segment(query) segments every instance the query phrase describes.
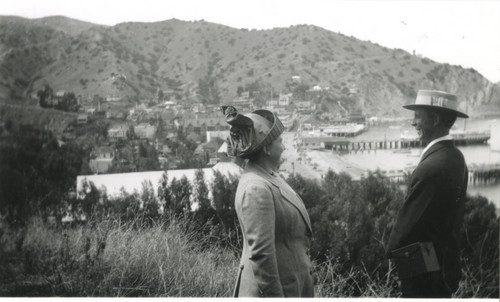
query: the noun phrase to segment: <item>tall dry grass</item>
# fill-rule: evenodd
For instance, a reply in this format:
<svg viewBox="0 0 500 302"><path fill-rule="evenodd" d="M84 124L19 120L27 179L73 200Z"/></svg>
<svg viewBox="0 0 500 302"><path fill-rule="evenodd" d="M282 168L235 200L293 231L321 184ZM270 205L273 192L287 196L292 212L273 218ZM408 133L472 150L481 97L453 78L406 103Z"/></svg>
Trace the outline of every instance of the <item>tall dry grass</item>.
<svg viewBox="0 0 500 302"><path fill-rule="evenodd" d="M231 296L238 260L234 254L220 247L201 244L200 238L194 238L195 234L189 230L188 221L175 221L167 225L163 223L146 228L138 228L133 224L129 223L121 225L117 222L106 221L70 229L54 229L35 220L24 230L2 237L2 243L6 244L1 252L11 260L1 264L6 270L0 274L3 285L0 290L2 296L158 296L181 297L218 297ZM22 247L18 246L22 240Z"/></svg>
<svg viewBox="0 0 500 302"><path fill-rule="evenodd" d="M236 252L211 243L210 238L204 238L189 220L185 219L141 227L137 221L122 224L117 221L102 221L67 229L51 227L36 219L23 229L10 229L4 226L0 233L0 296L57 296L126 297L140 296L157 297L231 297L239 260ZM400 295L396 274L391 269L386 273L369 272L365 268L353 267L347 269L338 261L334 260L314 265L315 297L396 297ZM498 276L495 269L479 271L467 263L463 266L463 275L460 287L453 297L460 298L481 298L493 296L497 287L491 285Z"/></svg>

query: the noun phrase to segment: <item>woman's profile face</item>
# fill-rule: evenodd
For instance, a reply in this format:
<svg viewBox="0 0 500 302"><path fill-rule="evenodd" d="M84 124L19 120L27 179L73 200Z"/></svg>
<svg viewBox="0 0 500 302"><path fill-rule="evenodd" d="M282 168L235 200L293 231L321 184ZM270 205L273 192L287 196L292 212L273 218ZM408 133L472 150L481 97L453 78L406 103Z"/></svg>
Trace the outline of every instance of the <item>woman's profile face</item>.
<svg viewBox="0 0 500 302"><path fill-rule="evenodd" d="M268 154L270 161L274 167L278 168L280 163L281 155L285 149L285 148L282 141L282 137L280 136L270 144L267 148Z"/></svg>

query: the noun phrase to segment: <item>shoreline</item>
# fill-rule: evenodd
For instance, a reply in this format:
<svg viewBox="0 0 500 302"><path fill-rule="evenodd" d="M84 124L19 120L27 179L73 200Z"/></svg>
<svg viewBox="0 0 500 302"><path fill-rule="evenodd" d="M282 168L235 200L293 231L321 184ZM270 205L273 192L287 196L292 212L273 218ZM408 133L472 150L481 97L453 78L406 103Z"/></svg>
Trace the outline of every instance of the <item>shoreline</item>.
<svg viewBox="0 0 500 302"><path fill-rule="evenodd" d="M385 171L392 175L400 173L403 169L410 172L418 163L423 148L400 149L386 150L382 149L376 150L369 150L346 153L341 153L330 150L303 150L298 153L293 144L293 139L296 134L295 132L284 132L283 137L283 143L286 148L282 156L284 160L280 170L287 174L296 173L306 177L320 180L329 169L337 173L344 172L348 174L355 180L359 179L368 171L374 171L378 169ZM500 164L500 151L493 148L494 143L500 140L500 133L493 128L500 130L500 119L491 120L474 120L470 123L474 130L478 129L492 128L492 137L488 145L474 146L459 146L469 167L484 165L495 165ZM479 194L487 198L500 210L500 183L493 184L469 184L468 194L473 195ZM388 123L383 125L371 127L357 138L369 136L374 139L378 137L387 137L388 132L392 137L408 126L390 128L392 124Z"/></svg>

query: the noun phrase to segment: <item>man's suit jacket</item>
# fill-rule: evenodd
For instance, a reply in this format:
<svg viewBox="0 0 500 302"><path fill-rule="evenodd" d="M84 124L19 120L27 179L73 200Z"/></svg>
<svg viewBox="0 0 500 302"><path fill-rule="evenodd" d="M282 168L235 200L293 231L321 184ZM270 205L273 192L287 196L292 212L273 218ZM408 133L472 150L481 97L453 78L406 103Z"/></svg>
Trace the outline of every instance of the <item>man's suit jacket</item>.
<svg viewBox="0 0 500 302"><path fill-rule="evenodd" d="M454 145L454 141L446 140L437 143L429 148L425 153L410 178L408 190L405 201L399 213L388 243L388 252L411 243L429 241L433 242L440 265L443 278L449 288L453 293L458 287L458 283L460 278L459 237L468 180L468 172L464 158L461 152Z"/></svg>
<svg viewBox="0 0 500 302"><path fill-rule="evenodd" d="M305 207L301 199L285 181L276 172L272 175L257 165L249 162L239 182L235 199L235 207L242 231L244 240L239 272L237 278L234 295L238 297L313 297L312 266L309 255L310 236L312 232L309 217Z"/></svg>

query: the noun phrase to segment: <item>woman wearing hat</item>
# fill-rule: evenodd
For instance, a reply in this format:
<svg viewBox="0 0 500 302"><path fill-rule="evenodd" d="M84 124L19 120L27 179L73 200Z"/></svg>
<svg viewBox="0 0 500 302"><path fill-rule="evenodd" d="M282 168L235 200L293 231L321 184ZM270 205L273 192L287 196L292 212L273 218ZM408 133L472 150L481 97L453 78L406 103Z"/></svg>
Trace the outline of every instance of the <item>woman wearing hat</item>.
<svg viewBox="0 0 500 302"><path fill-rule="evenodd" d="M228 138L228 153L248 161L238 185L235 200L235 207L242 231L244 240L241 260L234 293L234 297L313 297L314 293L309 249L311 230L309 216L301 199L276 171L279 165L281 154L284 150L281 137L284 127L276 115L267 110L257 110L246 115L239 114L234 107L222 107L227 122L231 125L230 134Z"/></svg>

